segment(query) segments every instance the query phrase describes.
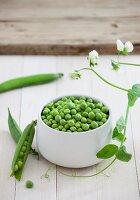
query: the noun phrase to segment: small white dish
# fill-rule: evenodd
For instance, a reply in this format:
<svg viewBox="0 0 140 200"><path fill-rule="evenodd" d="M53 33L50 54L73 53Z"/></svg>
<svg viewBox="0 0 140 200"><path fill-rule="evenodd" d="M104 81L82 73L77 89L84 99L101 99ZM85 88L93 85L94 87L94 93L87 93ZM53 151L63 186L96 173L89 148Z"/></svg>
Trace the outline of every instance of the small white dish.
<svg viewBox="0 0 140 200"><path fill-rule="evenodd" d="M112 133L112 129L111 112L109 106L103 101L94 97L85 95L65 95L67 96L62 96L55 99L52 99L52 101L46 102L46 104L53 101L56 101L63 97L74 96L80 97L81 96L85 96L89 98L91 98L96 101L100 101L101 102L109 108L109 117L107 121L101 126L95 129L89 131L81 132L64 132L53 129L45 124L42 120L41 118L41 114L44 107L43 105L40 111L37 123L37 144L39 152L41 153L44 158L53 163L64 167L75 168L81 168L91 166L98 163L102 161L102 160L97 158L96 155L97 152L110 142Z"/></svg>

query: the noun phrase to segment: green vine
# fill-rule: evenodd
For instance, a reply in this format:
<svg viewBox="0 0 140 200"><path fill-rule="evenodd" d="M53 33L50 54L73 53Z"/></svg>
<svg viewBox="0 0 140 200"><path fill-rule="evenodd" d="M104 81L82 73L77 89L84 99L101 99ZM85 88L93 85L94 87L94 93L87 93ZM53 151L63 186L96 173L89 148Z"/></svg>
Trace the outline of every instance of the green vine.
<svg viewBox="0 0 140 200"><path fill-rule="evenodd" d="M124 161L122 162L127 162L131 160L132 156L131 154L127 152L125 144L126 139L126 132L128 119L129 113L130 108L134 105L136 101L140 96L140 84L135 84L129 89L124 88L116 85L112 83L107 80L102 76L96 72L93 68L98 65L98 54L95 50L91 52L90 51L88 58L89 63L89 67L86 67L78 70L71 74L72 78L77 80L81 78L81 76L80 72L86 70L88 70L92 72L101 80L110 86L120 90L126 92L128 99L127 106L125 114L125 117L121 117L117 120L116 125L113 130L112 137L112 139L118 141L119 143L118 145L112 144L108 144L106 145L96 154L97 158L102 159L106 159L113 158L113 160L105 167L98 172L90 175L84 176L82 176L67 174L59 170L58 171L62 174L69 177L85 178L90 177L96 176L102 173L106 170L117 160ZM113 69L119 69L120 64L130 65L135 66L140 66L139 64L125 63L119 61L119 55L125 55L129 53L129 47L127 43L126 47L124 44L124 48L123 50L121 45L121 50L122 51L118 52L118 57L117 62L113 60L112 61L111 60ZM131 48L130 48L132 51L132 44L133 43L129 44ZM118 50L120 47L117 46Z"/></svg>

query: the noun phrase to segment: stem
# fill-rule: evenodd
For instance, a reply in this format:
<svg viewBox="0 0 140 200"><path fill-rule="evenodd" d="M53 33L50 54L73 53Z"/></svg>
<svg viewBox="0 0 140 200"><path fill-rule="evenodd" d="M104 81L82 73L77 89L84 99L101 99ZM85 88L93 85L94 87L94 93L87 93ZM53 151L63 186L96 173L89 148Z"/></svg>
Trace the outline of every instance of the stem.
<svg viewBox="0 0 140 200"><path fill-rule="evenodd" d="M124 134L123 132L124 137L120 145L120 147L122 147L125 140L126 131L128 119L129 112L129 108L130 108L128 104L127 105L127 106L125 118L125 123Z"/></svg>
<svg viewBox="0 0 140 200"><path fill-rule="evenodd" d="M123 88L116 85L112 83L111 83L105 79L95 71L93 69L89 68L83 68L77 71L87 70L90 70L91 71L96 75L103 81L109 85L116 88L126 92L128 92L128 89Z"/></svg>
<svg viewBox="0 0 140 200"><path fill-rule="evenodd" d="M100 171L94 174L89 175L85 176L72 175L66 174L58 170L60 173L64 175L69 177L82 178L89 178L95 176L96 176L102 173L107 169L115 162L117 158L116 157L111 161L112 162Z"/></svg>
<svg viewBox="0 0 140 200"><path fill-rule="evenodd" d="M120 64L132 66L140 66L140 64L136 64L130 63L120 62L119 60L118 64ZM117 62L113 60L113 62L117 63Z"/></svg>

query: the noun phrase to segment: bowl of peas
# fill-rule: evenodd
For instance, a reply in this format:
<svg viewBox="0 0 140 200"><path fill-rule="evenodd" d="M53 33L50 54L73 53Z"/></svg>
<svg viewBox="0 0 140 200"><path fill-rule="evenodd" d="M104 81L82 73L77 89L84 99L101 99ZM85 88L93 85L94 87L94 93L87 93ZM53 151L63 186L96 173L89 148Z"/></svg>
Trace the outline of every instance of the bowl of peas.
<svg viewBox="0 0 140 200"><path fill-rule="evenodd" d="M77 168L87 167L96 164L102 161L96 157L96 153L104 146L110 142L111 138L112 127L111 116L111 112L108 105L99 99L90 96L82 95L68 95L66 96L59 97L48 102L42 107L39 116L37 124L37 144L39 152L48 160L53 163L64 167Z"/></svg>

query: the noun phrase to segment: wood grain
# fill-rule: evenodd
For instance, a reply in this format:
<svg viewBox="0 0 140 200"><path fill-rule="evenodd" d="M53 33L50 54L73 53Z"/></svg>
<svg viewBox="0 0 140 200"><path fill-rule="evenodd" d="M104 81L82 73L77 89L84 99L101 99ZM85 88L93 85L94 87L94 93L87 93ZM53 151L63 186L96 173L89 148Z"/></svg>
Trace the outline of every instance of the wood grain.
<svg viewBox="0 0 140 200"><path fill-rule="evenodd" d="M37 118L41 106L45 104L48 100L58 96L58 95L73 94L83 94L92 95L105 100L110 106L112 113L113 125L120 116L124 114L126 107L127 95L123 92L115 89L105 84L95 76L89 72L82 72L82 79L78 81L71 80L69 77L69 73L73 70L78 69L85 66L87 62L86 56L6 56L0 56L0 81L1 81L18 76L40 73L62 72L66 75L61 79L56 82L44 85L21 89L3 94L0 95L0 114L1 118L0 133L0 197L4 200L26 200L30 199L39 200L93 200L139 200L140 198L140 144L139 123L140 115L139 111L140 105L140 100L138 100L135 107L131 109L131 114L129 118L127 130L127 144L126 144L128 151L132 153L132 159L129 163L117 162L109 169L105 173L95 177L83 179L70 178L62 175L57 169L64 171L67 173L72 173L71 169L64 168L56 166L41 157L39 161L34 157L29 156L23 174L23 179L19 182L9 176L11 167L12 158L15 148L15 143L9 135L7 120L7 108L10 107L12 113L15 118L19 122L22 129L32 120ZM140 67L124 67L123 65L121 72L115 72L110 69L110 58L116 58L112 56L101 56L100 60L101 66L96 70L110 81L126 88L130 88L132 84L140 82ZM77 174L82 175L88 175L97 171L107 165L109 161L107 160L97 165L87 168L76 170ZM139 63L140 59L139 56L129 56L122 61ZM30 178L34 183L34 187L31 191L25 188L25 181ZM42 174L44 174L51 165L55 168L49 172L50 179L40 178ZM36 143L34 139L34 147Z"/></svg>
<svg viewBox="0 0 140 200"><path fill-rule="evenodd" d="M140 1L136 0L126 0L122 1L110 0L103 1L93 0L74 0L70 1L54 0L28 0L12 0L0 1L0 54L23 54L27 55L31 54L38 55L36 54L45 55L83 55L94 49L96 49L101 54L114 54L116 51L116 47L115 43L117 39L121 39L124 41L130 40L134 43L135 49L134 53L140 53L140 34L139 36L140 28L139 24L140 18L140 14L139 9L140 5Z"/></svg>

